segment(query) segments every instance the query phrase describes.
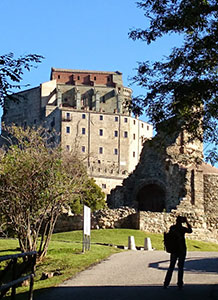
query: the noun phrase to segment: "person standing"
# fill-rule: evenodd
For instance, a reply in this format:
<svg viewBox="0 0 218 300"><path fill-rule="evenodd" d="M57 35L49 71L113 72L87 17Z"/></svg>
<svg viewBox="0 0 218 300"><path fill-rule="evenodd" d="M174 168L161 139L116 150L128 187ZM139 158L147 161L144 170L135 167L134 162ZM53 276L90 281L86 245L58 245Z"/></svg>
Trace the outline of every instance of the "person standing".
<svg viewBox="0 0 218 300"><path fill-rule="evenodd" d="M174 251L170 255L170 263L164 282L164 288L166 288L169 286L175 266L177 259L178 261L178 279L177 284L180 290L183 286L183 280L184 264L186 256L186 250L185 233L192 233L192 229L190 224L188 223L187 218L182 216L178 216L176 220L176 224L171 226L170 228L170 232L172 233L175 238L175 244L176 246ZM182 226L183 223L186 223L186 226Z"/></svg>

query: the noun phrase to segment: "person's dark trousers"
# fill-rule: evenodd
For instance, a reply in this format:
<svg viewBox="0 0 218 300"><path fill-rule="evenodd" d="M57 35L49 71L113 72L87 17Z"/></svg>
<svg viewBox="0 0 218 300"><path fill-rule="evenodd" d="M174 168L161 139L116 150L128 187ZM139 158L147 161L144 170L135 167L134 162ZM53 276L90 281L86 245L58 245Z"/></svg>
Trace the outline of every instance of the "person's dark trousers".
<svg viewBox="0 0 218 300"><path fill-rule="evenodd" d="M172 253L170 257L170 265L165 278L164 285L166 287L169 285L172 277L173 270L174 270L177 259L178 259L178 280L177 284L180 289L183 285L183 275L184 263L186 255L186 253Z"/></svg>

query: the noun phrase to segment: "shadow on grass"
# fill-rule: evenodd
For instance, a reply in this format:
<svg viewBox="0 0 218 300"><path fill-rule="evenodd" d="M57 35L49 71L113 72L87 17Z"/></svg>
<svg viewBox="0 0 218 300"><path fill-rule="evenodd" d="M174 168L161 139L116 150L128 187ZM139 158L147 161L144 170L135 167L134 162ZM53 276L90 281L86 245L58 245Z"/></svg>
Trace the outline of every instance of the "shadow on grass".
<svg viewBox="0 0 218 300"><path fill-rule="evenodd" d="M191 258L187 258L185 262L184 271L187 272L189 271L192 272L200 274L201 273L218 273L218 258L216 257L207 258L203 257L202 258L196 257L197 258L193 257ZM165 260L163 261L159 261L152 263L149 264L149 267L161 270L168 270L169 260ZM167 262L167 266L166 264Z"/></svg>
<svg viewBox="0 0 218 300"><path fill-rule="evenodd" d="M20 253L20 248L11 249L10 247L10 249L6 249L0 250L0 253L9 252L16 252Z"/></svg>

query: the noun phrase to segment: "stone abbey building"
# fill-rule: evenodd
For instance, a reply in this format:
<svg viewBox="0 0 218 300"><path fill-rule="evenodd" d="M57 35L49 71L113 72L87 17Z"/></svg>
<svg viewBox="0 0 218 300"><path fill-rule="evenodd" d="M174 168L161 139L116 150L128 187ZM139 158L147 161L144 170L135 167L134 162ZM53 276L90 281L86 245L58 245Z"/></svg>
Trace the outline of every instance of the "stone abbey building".
<svg viewBox="0 0 218 300"><path fill-rule="evenodd" d="M203 162L203 144L197 140L190 141L186 133L182 130L171 135L160 131L152 138L152 125L132 117L127 104L131 101L132 90L123 86L122 74L118 72L89 71L58 69L52 68L50 81L42 83L37 87L13 95L20 101L16 102L7 101L2 120L7 125L14 124L22 126L37 126L42 125L57 132L58 142L66 151L76 151L86 164L89 175L95 179L98 184L108 196L108 205L111 209L101 212L96 215L92 224L102 228L126 227L140 229L151 232L164 232L175 220L176 215L181 214L187 216L193 227L193 233L189 236L194 239L208 240L217 242L218 238L218 169ZM70 231L74 227L70 224ZM63 219L60 226L64 224Z"/></svg>
<svg viewBox="0 0 218 300"><path fill-rule="evenodd" d="M13 123L20 126L35 126L42 125L55 130L59 137L58 142L62 145L63 149L70 151L77 151L86 163L89 175L95 179L97 184L101 187L106 194L113 188L122 183L123 179L127 177L135 168L138 163L144 140L152 138L153 129L152 125L132 117L127 105L131 101L132 93L131 89L123 86L122 77L122 73L118 72L90 71L61 69L52 68L50 81L42 83L38 87L26 90L15 95L19 102L7 101L7 105L2 118L2 122L6 125Z"/></svg>

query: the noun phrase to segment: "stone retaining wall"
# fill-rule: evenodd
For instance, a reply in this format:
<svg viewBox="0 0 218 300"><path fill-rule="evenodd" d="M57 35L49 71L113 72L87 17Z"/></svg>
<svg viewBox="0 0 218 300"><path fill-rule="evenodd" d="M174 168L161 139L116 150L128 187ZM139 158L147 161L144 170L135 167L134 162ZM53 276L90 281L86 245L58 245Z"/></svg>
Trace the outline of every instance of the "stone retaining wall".
<svg viewBox="0 0 218 300"><path fill-rule="evenodd" d="M92 219L92 227L95 228L101 228L105 229L108 228L127 228L138 229L138 214L134 208L124 207L120 207L122 208L114 209L109 209L109 208L101 210L93 214Z"/></svg>
<svg viewBox="0 0 218 300"><path fill-rule="evenodd" d="M183 213L180 215L186 216L193 229L192 233L187 235L188 238L195 240L200 240L202 241L218 243L218 217L212 217L208 215L203 216L197 212L193 211L188 213ZM144 231L156 233L162 233L169 230L169 227L173 224L175 224L176 218L179 214L179 212L175 210L170 213L163 213L143 212L139 212L139 225L140 223L139 229Z"/></svg>
<svg viewBox="0 0 218 300"><path fill-rule="evenodd" d="M92 213L91 220L91 225L92 229L98 229L103 228L101 229L116 228L128 228L137 229L139 228L138 221L138 214L135 209L127 207L122 207L117 209L103 209ZM76 230L83 230L83 215L68 215L68 213L63 213L58 219L54 231L55 233L60 232Z"/></svg>
<svg viewBox="0 0 218 300"><path fill-rule="evenodd" d="M54 229L54 233L71 231L76 230L82 230L83 228L83 216L81 215L68 215L68 213L63 213L59 216Z"/></svg>
<svg viewBox="0 0 218 300"><path fill-rule="evenodd" d="M218 241L218 216L202 215L201 211L186 208L186 212L181 208L186 205L184 204L169 213L163 212L164 213L148 212L144 211L138 212L135 209L127 207L122 207L118 209L106 209L100 210L92 214L92 218L91 223L92 229L107 229L120 228L141 229L139 230L155 233L162 233L169 230L169 227L174 224L178 215L186 216L193 228L193 233L188 235L188 238L196 240L215 242L216 244ZM83 216L81 215L68 216L67 214L62 214L59 218L55 228L54 232L61 232L75 230L82 230L83 226Z"/></svg>

